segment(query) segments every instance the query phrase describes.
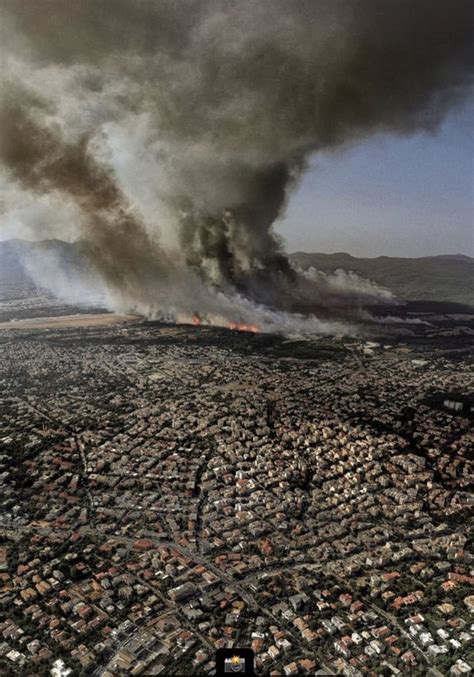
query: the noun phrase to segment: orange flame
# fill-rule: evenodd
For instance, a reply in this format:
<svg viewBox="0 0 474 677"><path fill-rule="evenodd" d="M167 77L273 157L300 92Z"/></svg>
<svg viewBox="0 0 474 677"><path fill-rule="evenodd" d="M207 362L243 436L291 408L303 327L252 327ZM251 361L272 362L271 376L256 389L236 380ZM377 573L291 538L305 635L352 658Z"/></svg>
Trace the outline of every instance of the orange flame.
<svg viewBox="0 0 474 677"><path fill-rule="evenodd" d="M201 320L198 315L194 314L192 318L192 324L196 326L200 326L201 324Z"/></svg>
<svg viewBox="0 0 474 677"><path fill-rule="evenodd" d="M243 323L230 322L229 325L229 329L239 331L246 332L259 333L259 329L256 325Z"/></svg>

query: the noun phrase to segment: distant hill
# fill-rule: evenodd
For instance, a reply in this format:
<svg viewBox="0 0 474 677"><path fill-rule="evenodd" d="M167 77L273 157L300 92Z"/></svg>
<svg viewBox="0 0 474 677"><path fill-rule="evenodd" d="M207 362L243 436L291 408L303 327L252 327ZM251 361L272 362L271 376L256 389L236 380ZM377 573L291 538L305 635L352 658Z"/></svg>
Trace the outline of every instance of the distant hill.
<svg viewBox="0 0 474 677"><path fill-rule="evenodd" d="M53 256L55 257L68 268L82 268L84 263L77 243L71 243L56 239L45 240L32 242L20 239L12 239L4 241L0 241L0 279L7 277L11 280L13 276L19 280L24 278L27 274L25 268L26 260L35 257L47 256L49 260Z"/></svg>
<svg viewBox="0 0 474 677"><path fill-rule="evenodd" d="M474 258L460 254L415 258L398 258L383 256L375 258L356 258L347 253L328 254L298 252L290 255L291 261L304 270L313 267L320 271L329 273L339 269L354 272L392 291L397 297L407 300L452 302L474 306ZM0 242L0 297L15 295L20 288L23 299L30 291L47 290L55 292L59 285L63 293L63 297L77 301L75 292L79 285L79 296L88 296L93 293L95 277L84 254L84 244L66 242L56 239L33 242L17 239Z"/></svg>
<svg viewBox="0 0 474 677"><path fill-rule="evenodd" d="M297 252L290 255L291 261L305 271L311 267L327 273L340 269L354 272L363 277L369 279L390 290L398 297L405 300L439 301L459 303L474 306L474 258L460 254L415 258L399 258L383 256L375 258L358 258L346 253L329 254Z"/></svg>
<svg viewBox="0 0 474 677"><path fill-rule="evenodd" d="M55 239L33 242L17 239L0 242L0 321L16 318L29 317L38 317L76 312L79 308L83 313L84 308L95 308L103 306L103 296L100 289L100 284L82 251L82 245L78 243L70 243Z"/></svg>
<svg viewBox="0 0 474 677"><path fill-rule="evenodd" d="M56 239L45 240L32 242L20 239L13 239L0 242L0 286L9 288L18 287L38 289L42 287L49 288L48 282L60 272L62 276L66 276L73 282L89 273L89 266L81 251L81 245L77 243L71 243Z"/></svg>

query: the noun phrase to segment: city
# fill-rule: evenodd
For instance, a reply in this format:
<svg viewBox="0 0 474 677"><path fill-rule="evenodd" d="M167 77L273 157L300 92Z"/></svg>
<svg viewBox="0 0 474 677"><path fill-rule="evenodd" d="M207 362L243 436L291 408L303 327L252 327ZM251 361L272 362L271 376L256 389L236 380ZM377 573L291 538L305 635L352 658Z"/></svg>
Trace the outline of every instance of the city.
<svg viewBox="0 0 474 677"><path fill-rule="evenodd" d="M0 677L295 677L460 677L474 673L474 268L473 209L474 26L472 0L0 0Z"/></svg>
<svg viewBox="0 0 474 677"><path fill-rule="evenodd" d="M0 374L2 417L0 475L2 481L0 671L6 674L49 674L53 664L61 674L113 675L212 674L216 649L246 645L255 651L257 671L270 675L319 674L370 675L458 675L472 672L474 581L468 513L472 503L472 468L467 454L472 446L472 400L462 398L474 388L465 353L433 348L400 337L374 341L349 337L288 339L206 327L170 326L137 321L105 327L42 329L9 329L0 333Z"/></svg>

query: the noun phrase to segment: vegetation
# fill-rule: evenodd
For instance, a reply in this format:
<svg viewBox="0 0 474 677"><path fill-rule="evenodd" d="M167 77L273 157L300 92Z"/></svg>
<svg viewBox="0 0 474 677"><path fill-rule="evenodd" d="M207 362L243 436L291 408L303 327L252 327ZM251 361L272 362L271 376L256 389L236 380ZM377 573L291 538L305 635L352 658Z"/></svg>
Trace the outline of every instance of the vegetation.
<svg viewBox="0 0 474 677"><path fill-rule="evenodd" d="M345 253L326 254L297 252L289 256L293 262L305 270L311 267L326 273L331 273L337 270L352 271L391 291L401 299L446 302L474 305L474 259L461 255L414 258L399 258L383 256L375 258L357 258Z"/></svg>

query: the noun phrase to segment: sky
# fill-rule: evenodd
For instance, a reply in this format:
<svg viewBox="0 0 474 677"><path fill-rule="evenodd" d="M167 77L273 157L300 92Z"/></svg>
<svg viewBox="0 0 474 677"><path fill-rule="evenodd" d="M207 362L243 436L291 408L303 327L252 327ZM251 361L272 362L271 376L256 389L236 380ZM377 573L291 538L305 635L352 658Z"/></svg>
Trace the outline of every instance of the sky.
<svg viewBox="0 0 474 677"><path fill-rule="evenodd" d="M377 136L343 151L314 157L311 166L296 191L291 195L283 221L278 224L277 231L284 237L289 251L325 252L347 252L355 256L375 257L383 255L409 257L460 253L474 257L474 135L471 122L474 117L474 102L470 102L449 116L434 134L420 133L411 137Z"/></svg>

